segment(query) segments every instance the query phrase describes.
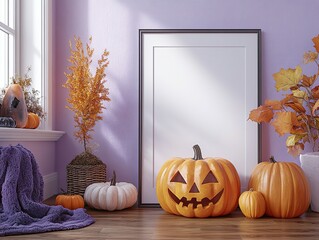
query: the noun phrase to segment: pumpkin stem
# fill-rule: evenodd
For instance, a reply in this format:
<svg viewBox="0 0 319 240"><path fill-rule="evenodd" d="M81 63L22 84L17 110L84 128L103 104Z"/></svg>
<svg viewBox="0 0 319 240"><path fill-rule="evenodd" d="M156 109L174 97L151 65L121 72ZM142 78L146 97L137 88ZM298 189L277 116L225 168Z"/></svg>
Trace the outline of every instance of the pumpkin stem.
<svg viewBox="0 0 319 240"><path fill-rule="evenodd" d="M270 158L270 162L275 163L277 162L274 157L275 156L271 156Z"/></svg>
<svg viewBox="0 0 319 240"><path fill-rule="evenodd" d="M110 184L111 186L115 186L116 184L116 174L114 170L113 171L113 176L110 182Z"/></svg>
<svg viewBox="0 0 319 240"><path fill-rule="evenodd" d="M194 156L194 158L192 159L197 160L201 160L203 159L200 147L199 148L199 144L198 146L197 144L193 146Z"/></svg>
<svg viewBox="0 0 319 240"><path fill-rule="evenodd" d="M250 188L249 190L250 192L254 191L253 188Z"/></svg>

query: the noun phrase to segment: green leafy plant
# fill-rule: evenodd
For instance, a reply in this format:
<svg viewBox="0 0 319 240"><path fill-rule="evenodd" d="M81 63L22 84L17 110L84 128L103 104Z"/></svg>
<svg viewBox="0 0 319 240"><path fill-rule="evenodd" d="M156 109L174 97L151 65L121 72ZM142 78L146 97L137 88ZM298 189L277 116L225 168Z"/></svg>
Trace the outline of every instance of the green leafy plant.
<svg viewBox="0 0 319 240"><path fill-rule="evenodd" d="M308 51L303 55L304 64L313 63L316 67L316 71L313 75L307 76L299 65L294 68L283 69L272 75L276 83L275 87L277 91L282 91L286 92L281 100L266 100L264 104L255 109L250 112L249 119L258 123L270 123L274 128L277 133L281 136L288 135L286 142L286 146L289 153L294 156L298 156L304 149L304 144L309 143L312 145L313 151L318 151L319 143L318 144L319 132L319 117L318 113L319 107L319 85L315 83L318 78L319 72L318 56L319 52L319 35L312 39L314 45L315 51Z"/></svg>

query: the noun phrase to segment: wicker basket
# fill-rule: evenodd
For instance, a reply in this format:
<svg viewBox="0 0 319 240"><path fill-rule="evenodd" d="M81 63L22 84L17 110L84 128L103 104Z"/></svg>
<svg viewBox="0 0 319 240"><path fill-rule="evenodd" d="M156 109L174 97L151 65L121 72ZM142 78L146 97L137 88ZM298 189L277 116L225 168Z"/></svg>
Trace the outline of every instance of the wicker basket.
<svg viewBox="0 0 319 240"><path fill-rule="evenodd" d="M93 165L76 165L68 164L67 169L67 190L68 194L79 194L83 196L87 186L88 186L93 183L102 182L106 182L106 166L103 162L103 164Z"/></svg>

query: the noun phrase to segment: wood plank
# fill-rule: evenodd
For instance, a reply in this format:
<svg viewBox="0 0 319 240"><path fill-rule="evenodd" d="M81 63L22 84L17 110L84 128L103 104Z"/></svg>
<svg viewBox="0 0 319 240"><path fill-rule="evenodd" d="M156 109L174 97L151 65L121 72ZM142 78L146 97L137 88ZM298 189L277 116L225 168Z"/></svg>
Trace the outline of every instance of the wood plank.
<svg viewBox="0 0 319 240"><path fill-rule="evenodd" d="M132 208L126 210L110 212L104 211L97 211L92 209L88 209L88 213L96 219L96 222L90 226L78 230L60 231L37 234L21 235L6 237L9 239L63 239L67 240L76 239L144 239L248 239L318 239L319 233L319 214L309 211L300 217L292 219L279 219L267 217L253 220L245 218L239 210L227 216L221 217L200 219L171 215L158 208Z"/></svg>

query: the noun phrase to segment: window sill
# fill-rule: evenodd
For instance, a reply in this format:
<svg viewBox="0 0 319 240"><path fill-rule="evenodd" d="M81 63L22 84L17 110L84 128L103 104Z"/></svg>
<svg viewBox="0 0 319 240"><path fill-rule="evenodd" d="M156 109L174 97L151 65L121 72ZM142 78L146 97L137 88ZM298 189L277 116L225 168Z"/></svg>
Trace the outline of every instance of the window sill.
<svg viewBox="0 0 319 240"><path fill-rule="evenodd" d="M61 131L45 130L31 129L11 128L0 128L0 141L56 141L61 137L63 136L65 132Z"/></svg>

